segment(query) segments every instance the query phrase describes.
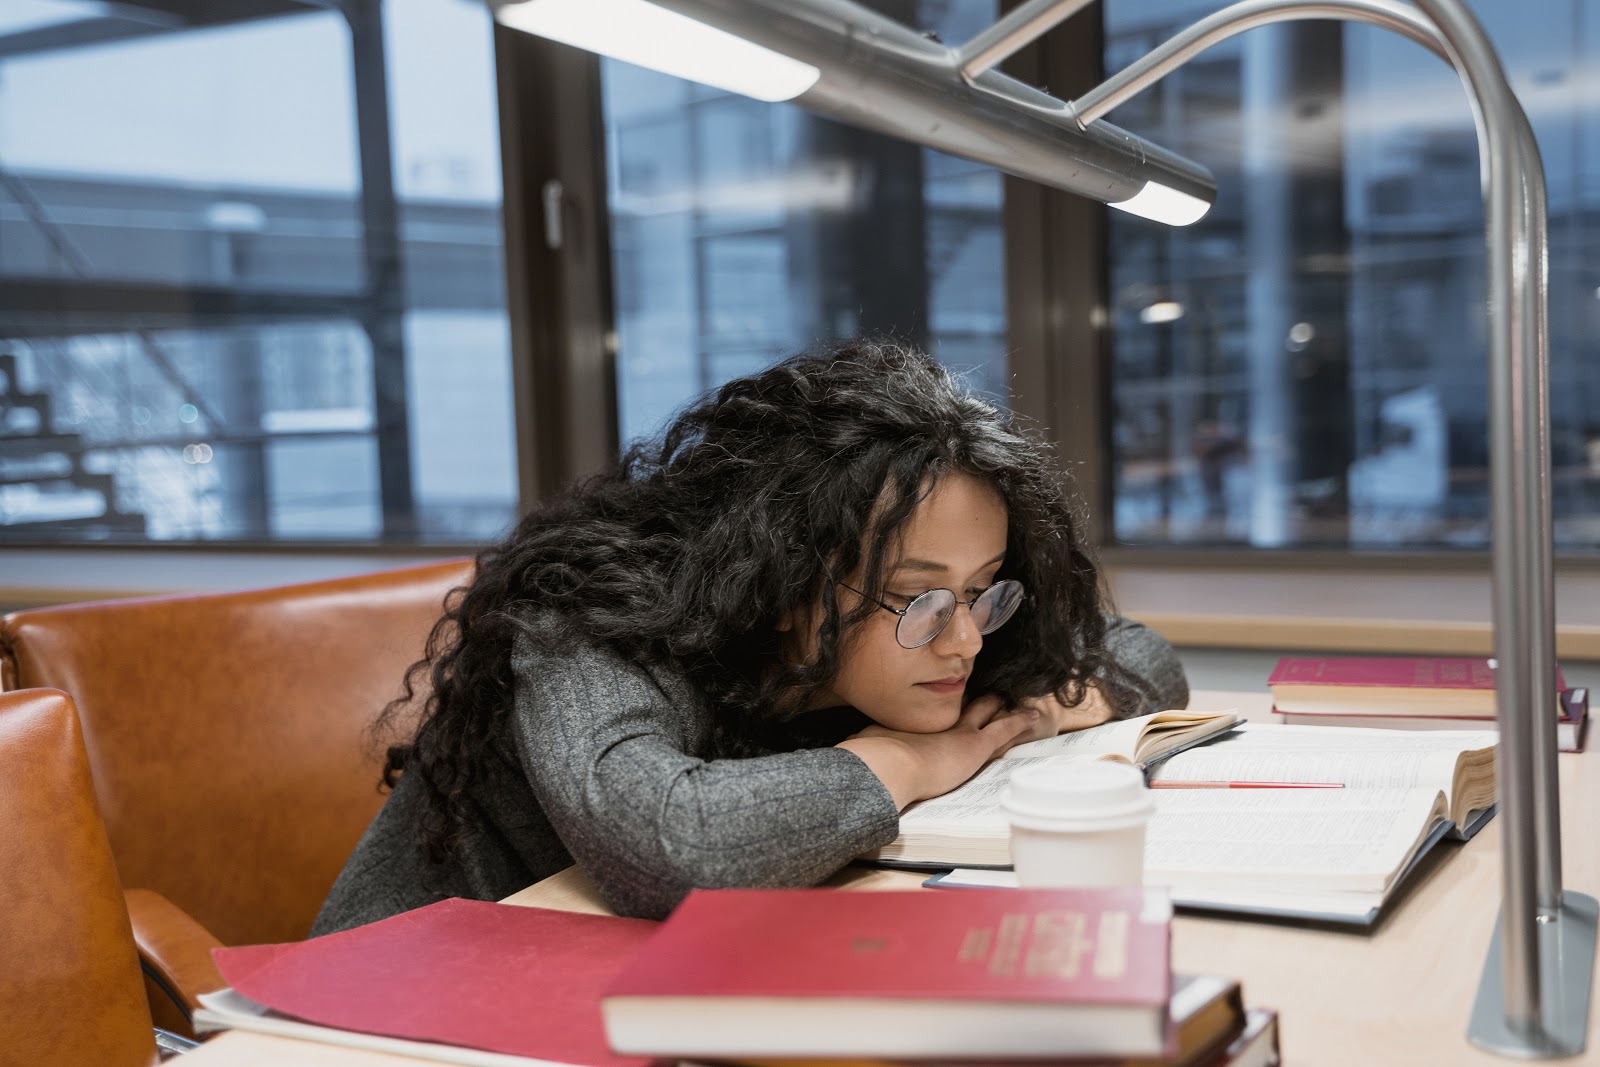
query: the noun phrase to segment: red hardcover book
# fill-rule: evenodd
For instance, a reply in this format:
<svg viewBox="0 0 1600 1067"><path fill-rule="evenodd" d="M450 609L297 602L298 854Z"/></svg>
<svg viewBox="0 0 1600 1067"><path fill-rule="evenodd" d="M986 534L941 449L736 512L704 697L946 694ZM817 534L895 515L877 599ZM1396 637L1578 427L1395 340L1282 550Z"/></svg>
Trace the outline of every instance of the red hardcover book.
<svg viewBox="0 0 1600 1067"><path fill-rule="evenodd" d="M1282 722L1293 725L1332 725L1369 728L1471 730L1496 729L1496 718L1492 714L1449 717L1372 709L1362 714L1315 712L1286 712L1275 708ZM1559 750L1565 752L1583 751L1588 721L1588 688L1575 687L1561 691L1560 698L1561 714L1557 721L1557 742Z"/></svg>
<svg viewBox="0 0 1600 1067"><path fill-rule="evenodd" d="M286 1017L340 1030L466 1047L591 1067L644 1067L648 1059L613 1055L605 1040L599 1010L600 991L658 927L655 922L451 899L357 928L301 942L214 949L217 966L232 989Z"/></svg>
<svg viewBox="0 0 1600 1067"><path fill-rule="evenodd" d="M602 1010L612 1047L620 1052L669 1057L780 1058L788 1057L999 1058L1163 1054L1169 1051L1170 905L1164 894L1135 888L1080 890L983 890L955 893L800 890L706 890L693 892L604 992Z"/></svg>
<svg viewBox="0 0 1600 1067"><path fill-rule="evenodd" d="M1284 713L1361 715L1398 714L1451 718L1494 717L1496 706L1494 662L1486 658L1438 657L1287 657L1279 660L1268 679L1276 710ZM1558 668L1551 691L1551 705L1560 714L1559 692L1565 687Z"/></svg>

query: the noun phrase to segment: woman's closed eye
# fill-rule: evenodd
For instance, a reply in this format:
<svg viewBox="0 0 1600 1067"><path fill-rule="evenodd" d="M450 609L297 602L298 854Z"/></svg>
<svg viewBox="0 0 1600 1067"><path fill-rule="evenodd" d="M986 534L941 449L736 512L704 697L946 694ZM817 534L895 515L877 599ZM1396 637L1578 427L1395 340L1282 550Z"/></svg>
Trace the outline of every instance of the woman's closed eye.
<svg viewBox="0 0 1600 1067"><path fill-rule="evenodd" d="M886 591L884 595L891 600L901 602L895 606L905 607L919 597L934 590L930 588L911 592ZM960 598L966 601L974 600L992 587L992 584L980 587L970 587L960 594Z"/></svg>

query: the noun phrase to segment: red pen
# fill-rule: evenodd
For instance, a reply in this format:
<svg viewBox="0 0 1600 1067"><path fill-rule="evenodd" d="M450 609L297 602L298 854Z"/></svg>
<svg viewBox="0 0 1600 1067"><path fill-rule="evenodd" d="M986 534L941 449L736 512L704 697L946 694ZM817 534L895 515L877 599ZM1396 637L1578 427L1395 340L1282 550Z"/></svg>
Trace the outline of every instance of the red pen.
<svg viewBox="0 0 1600 1067"><path fill-rule="evenodd" d="M1277 782L1255 781L1201 781L1155 780L1148 783L1150 788L1157 789L1238 789L1255 788L1268 789L1272 788L1289 789L1329 789L1344 788L1344 783L1332 782Z"/></svg>

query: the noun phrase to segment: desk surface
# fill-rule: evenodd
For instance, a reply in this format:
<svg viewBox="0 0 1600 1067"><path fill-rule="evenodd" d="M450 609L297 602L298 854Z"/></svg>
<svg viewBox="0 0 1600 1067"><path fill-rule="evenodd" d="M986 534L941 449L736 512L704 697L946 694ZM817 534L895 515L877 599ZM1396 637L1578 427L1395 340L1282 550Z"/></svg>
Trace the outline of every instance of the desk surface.
<svg viewBox="0 0 1600 1067"><path fill-rule="evenodd" d="M1469 1045L1464 1035L1499 904L1500 819L1493 820L1468 844L1441 848L1370 935L1243 920L1178 916L1173 925L1174 968L1240 977L1248 1003L1279 1010L1284 1060L1293 1067L1316 1065L1436 1064L1451 1067L1508 1063ZM425 1061L234 1032L220 1035L182 1060L193 1067L415 1067ZM1567 888L1594 895L1600 888L1600 846L1588 821L1600 807L1600 759L1592 752L1560 755L1564 883ZM507 898L508 903L594 911L606 910L575 867ZM848 869L835 881L846 888L869 890L915 886L922 876L896 872ZM1190 702L1200 708L1238 707L1253 718L1266 717L1266 694L1201 693ZM1589 1051L1579 1062L1600 1064L1600 1000L1590 1004Z"/></svg>

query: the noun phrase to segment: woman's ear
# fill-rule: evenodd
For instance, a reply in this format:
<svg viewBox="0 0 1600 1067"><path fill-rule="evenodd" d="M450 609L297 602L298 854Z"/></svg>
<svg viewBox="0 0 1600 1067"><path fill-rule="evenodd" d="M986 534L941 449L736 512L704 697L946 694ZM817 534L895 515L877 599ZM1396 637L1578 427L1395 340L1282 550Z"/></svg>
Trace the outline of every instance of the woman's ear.
<svg viewBox="0 0 1600 1067"><path fill-rule="evenodd" d="M804 605L790 608L779 615L775 628L779 633L805 633L810 629L814 612L814 605Z"/></svg>
<svg viewBox="0 0 1600 1067"><path fill-rule="evenodd" d="M785 634L805 634L814 628L815 620L819 618L822 610L820 603L815 600L801 600L803 601L779 613L775 626L777 632Z"/></svg>
<svg viewBox="0 0 1600 1067"><path fill-rule="evenodd" d="M789 663L804 663L813 661L816 653L816 629L821 607L807 604L797 606L780 613L774 628L779 633L783 658Z"/></svg>

